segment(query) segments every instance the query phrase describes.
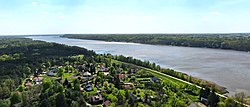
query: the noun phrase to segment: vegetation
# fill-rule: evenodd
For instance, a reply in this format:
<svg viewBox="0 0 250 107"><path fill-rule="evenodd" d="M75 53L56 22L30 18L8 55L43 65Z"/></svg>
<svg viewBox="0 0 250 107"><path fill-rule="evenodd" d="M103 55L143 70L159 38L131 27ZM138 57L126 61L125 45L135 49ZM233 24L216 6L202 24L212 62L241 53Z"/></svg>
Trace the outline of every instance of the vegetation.
<svg viewBox="0 0 250 107"><path fill-rule="evenodd" d="M157 65L147 61L143 61L130 57L106 55L98 55L91 51L82 48L38 41L33 41L29 39L15 38L5 38L0 40L0 56L4 56L5 60L1 60L0 71L1 76L0 81L0 106L3 107L15 106L30 107L75 107L98 106L109 106L113 107L120 106L124 106L135 107L139 106L144 107L157 107L162 106L171 107L185 107L196 102L201 102L207 105L214 106L235 106L242 105L235 102L235 99L243 102L244 98L244 94L237 94L235 98L232 100L219 98L214 89L210 89L207 85L200 89L194 85L185 83L169 77L165 75L176 74L181 75L178 73L173 73L176 71L165 71ZM188 78L191 83L194 79L184 75L180 77ZM155 72L161 72L165 74L157 73ZM205 102L201 99L206 99Z"/></svg>
<svg viewBox="0 0 250 107"><path fill-rule="evenodd" d="M219 93L227 93L227 92L226 88L223 87L211 82L194 77L187 75L187 74L175 71L176 70L162 68L158 65L154 64L156 63L151 63L148 61L143 61L136 59L135 59L132 57L127 57L120 55L121 56L116 56L112 57L113 59L125 62L134 64L140 66L152 69L171 76L187 81L203 87L208 87L213 88ZM158 76L159 77L164 77L162 78L166 77L161 75L161 74L153 72L150 73L152 73Z"/></svg>
<svg viewBox="0 0 250 107"><path fill-rule="evenodd" d="M250 34L244 33L240 34L68 34L63 36L63 37L72 38L83 39L102 40L106 41L127 42L131 42L147 44L166 45L182 46L191 47L204 47L209 48L224 49L228 49L242 51L250 51Z"/></svg>

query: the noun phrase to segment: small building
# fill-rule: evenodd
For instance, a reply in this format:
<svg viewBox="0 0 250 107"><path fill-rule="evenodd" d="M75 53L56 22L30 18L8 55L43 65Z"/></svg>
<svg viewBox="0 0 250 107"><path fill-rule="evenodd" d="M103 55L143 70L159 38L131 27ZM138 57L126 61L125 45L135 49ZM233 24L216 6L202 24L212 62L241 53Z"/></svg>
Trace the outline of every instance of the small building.
<svg viewBox="0 0 250 107"><path fill-rule="evenodd" d="M57 73L57 69L53 69L47 72L48 77L49 76L54 77L57 75L56 71Z"/></svg>
<svg viewBox="0 0 250 107"><path fill-rule="evenodd" d="M158 83L160 83L160 79L155 77L152 77L151 80L151 82Z"/></svg>
<svg viewBox="0 0 250 107"><path fill-rule="evenodd" d="M133 87L133 83L123 83L123 87L126 89L132 89Z"/></svg>
<svg viewBox="0 0 250 107"><path fill-rule="evenodd" d="M91 99L91 104L95 105L102 104L103 103L103 99L101 95L95 95L97 96L92 96Z"/></svg>
<svg viewBox="0 0 250 107"><path fill-rule="evenodd" d="M91 83L88 83L84 86L84 90L88 92L93 91L93 87Z"/></svg>
<svg viewBox="0 0 250 107"><path fill-rule="evenodd" d="M41 74L45 75L47 72L43 71Z"/></svg>
<svg viewBox="0 0 250 107"><path fill-rule="evenodd" d="M24 86L26 87L30 87L34 85L30 82L25 82Z"/></svg>
<svg viewBox="0 0 250 107"><path fill-rule="evenodd" d="M125 79L126 75L127 74L119 74L117 75L119 79Z"/></svg>
<svg viewBox="0 0 250 107"><path fill-rule="evenodd" d="M109 70L109 68L105 68L104 66L101 66L99 71L102 72L108 72Z"/></svg>
<svg viewBox="0 0 250 107"><path fill-rule="evenodd" d="M108 91L106 90L97 90L97 93L101 94L99 93L104 93Z"/></svg>
<svg viewBox="0 0 250 107"><path fill-rule="evenodd" d="M103 103L103 107L108 107L111 103L111 101L107 100Z"/></svg>
<svg viewBox="0 0 250 107"><path fill-rule="evenodd" d="M135 69L131 69L127 72L130 74L132 74L136 73L136 70Z"/></svg>
<svg viewBox="0 0 250 107"><path fill-rule="evenodd" d="M87 72L84 72L83 75L85 77L91 77L92 76L91 73Z"/></svg>
<svg viewBox="0 0 250 107"><path fill-rule="evenodd" d="M200 100L203 104L208 104L208 99L203 97L201 97Z"/></svg>
<svg viewBox="0 0 250 107"><path fill-rule="evenodd" d="M42 82L43 78L41 77L34 77L33 80L35 83L38 83Z"/></svg>
<svg viewBox="0 0 250 107"><path fill-rule="evenodd" d="M108 76L109 74L109 72L103 72L105 76Z"/></svg>

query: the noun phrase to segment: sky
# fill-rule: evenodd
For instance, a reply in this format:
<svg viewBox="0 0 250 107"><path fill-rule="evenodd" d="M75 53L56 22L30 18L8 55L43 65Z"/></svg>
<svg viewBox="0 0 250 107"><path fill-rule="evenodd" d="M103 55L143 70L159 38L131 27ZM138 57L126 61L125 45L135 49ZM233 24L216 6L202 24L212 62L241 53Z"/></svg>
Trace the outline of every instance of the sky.
<svg viewBox="0 0 250 107"><path fill-rule="evenodd" d="M92 33L96 34L103 33L243 33L250 32L250 0L0 0L0 35L9 35L18 34L22 35L29 34L81 34L86 33L90 34Z"/></svg>

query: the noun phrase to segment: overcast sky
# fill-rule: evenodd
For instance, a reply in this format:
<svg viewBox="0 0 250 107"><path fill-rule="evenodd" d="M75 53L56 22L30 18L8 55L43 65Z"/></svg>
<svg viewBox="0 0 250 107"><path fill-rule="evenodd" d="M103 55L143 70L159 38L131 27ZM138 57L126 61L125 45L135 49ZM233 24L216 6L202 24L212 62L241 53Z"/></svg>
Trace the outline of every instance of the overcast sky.
<svg viewBox="0 0 250 107"><path fill-rule="evenodd" d="M59 34L68 33L229 33L250 32L250 0L0 0L0 35L13 34L54 34L61 33Z"/></svg>

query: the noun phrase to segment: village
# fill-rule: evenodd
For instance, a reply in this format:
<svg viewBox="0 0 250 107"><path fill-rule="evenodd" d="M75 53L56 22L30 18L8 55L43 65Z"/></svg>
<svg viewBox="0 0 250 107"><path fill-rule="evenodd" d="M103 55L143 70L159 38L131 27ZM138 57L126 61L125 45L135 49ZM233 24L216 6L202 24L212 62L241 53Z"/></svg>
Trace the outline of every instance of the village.
<svg viewBox="0 0 250 107"><path fill-rule="evenodd" d="M128 103L132 104L138 102L149 104L153 101L155 102L160 101L159 95L163 96L159 89L159 86L163 86L160 79L145 71L134 66L127 66L119 64L113 63L111 67L108 66L103 63L95 63L97 64L89 63L86 64L76 65L72 65L68 64L65 66L55 66L47 68L46 69L45 65L43 69L37 69L35 73L23 82L23 86L26 88L37 86L42 84L47 81L52 81L52 83L57 82L61 84L64 89L74 90L78 90L86 96L84 98L86 102L86 105L101 106L107 107L108 106L114 106L118 103L119 104L126 103L126 99L128 99Z"/></svg>

